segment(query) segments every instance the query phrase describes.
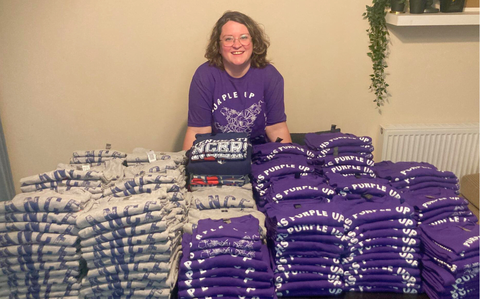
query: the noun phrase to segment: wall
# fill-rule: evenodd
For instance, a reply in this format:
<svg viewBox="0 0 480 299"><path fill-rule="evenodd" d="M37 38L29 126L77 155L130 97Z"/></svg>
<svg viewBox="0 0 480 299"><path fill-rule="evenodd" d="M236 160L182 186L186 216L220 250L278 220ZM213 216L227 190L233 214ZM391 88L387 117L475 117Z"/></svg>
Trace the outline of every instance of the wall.
<svg viewBox="0 0 480 299"><path fill-rule="evenodd" d="M0 116L3 124L15 183L18 192L18 180L23 177L54 169L59 162L67 162L73 150L102 148L109 142L113 148L129 153L137 146L159 150L180 150L186 126L188 88L193 72L204 61L203 54L213 24L225 10L240 10L262 23L271 40L269 56L285 78L285 94L288 122L291 132L304 132L328 129L334 123L345 132L373 136L379 156L379 124L479 122L479 27L471 26L416 28L391 28L391 43L387 81L390 85L391 98L380 114L373 103L374 95L368 91L371 64L366 54L368 49L367 22L361 17L369 0L354 1L276 0L214 1L210 0L156 1L71 0L21 1L0 0Z"/></svg>
<svg viewBox="0 0 480 299"><path fill-rule="evenodd" d="M465 3L465 7L479 7L479 0L466 0Z"/></svg>

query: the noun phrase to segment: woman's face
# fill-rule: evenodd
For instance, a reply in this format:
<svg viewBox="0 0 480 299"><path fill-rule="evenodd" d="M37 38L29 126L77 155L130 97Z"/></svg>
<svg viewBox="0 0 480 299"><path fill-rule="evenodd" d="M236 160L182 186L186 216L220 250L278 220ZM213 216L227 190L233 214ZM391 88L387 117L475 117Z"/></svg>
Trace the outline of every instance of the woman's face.
<svg viewBox="0 0 480 299"><path fill-rule="evenodd" d="M220 37L220 53L222 56L225 69L234 69L240 67L246 67L250 65L250 59L252 55L253 46L249 32L246 26L242 24L232 21L228 21L224 26L223 24L222 31ZM229 46L226 46L224 41L233 38L233 45ZM241 40L242 37L244 43L247 38L250 38L250 43L247 45L242 45Z"/></svg>

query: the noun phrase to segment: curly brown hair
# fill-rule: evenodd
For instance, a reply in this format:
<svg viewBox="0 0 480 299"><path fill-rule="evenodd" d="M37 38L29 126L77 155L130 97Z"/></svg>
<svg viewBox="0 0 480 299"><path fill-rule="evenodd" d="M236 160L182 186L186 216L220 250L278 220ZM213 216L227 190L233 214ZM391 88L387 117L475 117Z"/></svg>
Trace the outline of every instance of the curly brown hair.
<svg viewBox="0 0 480 299"><path fill-rule="evenodd" d="M251 60L251 66L257 68L262 68L266 66L270 63L266 58L267 54L267 50L270 44L268 37L260 26L255 21L245 14L235 11L226 11L216 23L212 31L209 43L206 50L205 56L208 60L210 64L224 70L223 59L219 51L220 47L220 39L222 28L228 21L233 21L242 24L246 26L252 39L253 49Z"/></svg>

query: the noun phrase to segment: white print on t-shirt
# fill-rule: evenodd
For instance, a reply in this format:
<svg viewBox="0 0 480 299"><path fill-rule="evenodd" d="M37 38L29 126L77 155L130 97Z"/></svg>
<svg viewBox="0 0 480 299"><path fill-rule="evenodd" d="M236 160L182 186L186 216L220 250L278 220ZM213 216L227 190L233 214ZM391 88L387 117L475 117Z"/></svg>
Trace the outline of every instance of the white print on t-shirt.
<svg viewBox="0 0 480 299"><path fill-rule="evenodd" d="M362 171L366 173L373 173L373 171L367 167L358 166L354 165L337 165L339 166L332 167L331 170L334 173L338 172L336 171L351 170L355 170Z"/></svg>
<svg viewBox="0 0 480 299"><path fill-rule="evenodd" d="M220 99L219 97L216 101L216 103L214 102L213 106L212 113L218 109L220 105L228 99L237 99L238 97L238 92L233 92L232 94L228 93L222 95ZM243 94L244 98L247 99L247 98L250 99L254 97L256 95L252 92L246 92L246 90Z"/></svg>
<svg viewBox="0 0 480 299"><path fill-rule="evenodd" d="M413 171L417 169L432 169L431 167L421 166L413 166L415 167L411 167L405 170L399 172L403 175L407 175L408 172Z"/></svg>
<svg viewBox="0 0 480 299"><path fill-rule="evenodd" d="M480 237L479 236L476 236L472 237L466 240L463 244L465 246L470 247L470 245L471 245L475 242L479 240Z"/></svg>
<svg viewBox="0 0 480 299"><path fill-rule="evenodd" d="M434 200L426 202L423 204L421 205L425 208L428 208L430 205L435 203L439 201L450 200L455 201L464 200L458 197L444 197L442 198L438 198Z"/></svg>
<svg viewBox="0 0 480 299"><path fill-rule="evenodd" d="M268 168L269 169L263 171L263 173L266 175L258 175L257 178L260 181L262 181L266 179L265 177L271 176L273 172L286 168L290 168L294 169L297 168L297 166L294 164L280 164L282 165L278 165ZM311 168L303 165L298 165L298 168L300 171L305 172L310 172L311 170Z"/></svg>
<svg viewBox="0 0 480 299"><path fill-rule="evenodd" d="M455 217L450 217L439 220L436 221L428 224L430 226L434 226L443 224L448 222L452 222L457 223L464 222L465 218L460 218L457 216L453 216Z"/></svg>
<svg viewBox="0 0 480 299"><path fill-rule="evenodd" d="M369 139L364 137L356 138L358 137L340 136L341 137L336 137L324 142L318 146L323 149L329 147L330 142L332 142L338 140L346 139L355 140L360 140L363 142L369 142Z"/></svg>
<svg viewBox="0 0 480 299"><path fill-rule="evenodd" d="M355 156L339 156L341 157L334 158L335 163L331 161L326 164L330 166L336 165L342 163L340 162L354 161L362 163L366 163L367 165L372 166L374 165L374 161L373 161L369 159L364 159L363 157Z"/></svg>
<svg viewBox="0 0 480 299"><path fill-rule="evenodd" d="M358 213L351 215L356 219L357 219L359 214L361 216L363 215L375 213L387 212L391 212L393 210L392 209L385 209L380 209L364 210ZM395 211L399 213L407 214L411 212L411 210L409 207L405 206L397 206L396 208L395 206Z"/></svg>
<svg viewBox="0 0 480 299"><path fill-rule="evenodd" d="M203 140L194 145L192 151L192 155L196 155L204 153L241 153L247 150L248 145L247 142L247 138L230 138L232 139L219 140L213 139L209 139Z"/></svg>
<svg viewBox="0 0 480 299"><path fill-rule="evenodd" d="M306 217L313 217L311 216L318 217L329 217L328 212L323 210L310 210L298 214L296 215L280 219L280 221L276 223L278 227L288 227L289 225L289 218L291 222L293 222L297 219L300 219ZM343 220L343 216L342 214L342 219L340 220Z"/></svg>
<svg viewBox="0 0 480 299"><path fill-rule="evenodd" d="M222 126L217 122L215 122L215 125L218 130L222 132L245 132L248 134L251 134L254 123L258 116L262 111L261 104L264 102L261 100L257 103L253 104L248 108L242 111L237 111L234 109L224 107L220 110L221 114L225 117L227 121L227 125Z"/></svg>
<svg viewBox="0 0 480 299"><path fill-rule="evenodd" d="M266 154L266 159L271 160L275 157L275 155L280 153L284 151L284 150L293 149L297 150L303 153L307 156L311 158L314 158L315 156L316 155L312 152L303 148L296 146L289 145L287 146L282 146L272 150L267 156Z"/></svg>
<svg viewBox="0 0 480 299"><path fill-rule="evenodd" d="M305 186L300 186L289 188L288 190L284 190L283 192L285 195L285 196L292 193L297 191L310 190L319 191L319 188L317 187L307 185ZM333 189L325 188L321 188L321 190L324 194L328 195L332 195L335 194L335 191L331 190ZM280 193L279 193L275 195L273 199L276 200L278 200L283 199L283 195Z"/></svg>

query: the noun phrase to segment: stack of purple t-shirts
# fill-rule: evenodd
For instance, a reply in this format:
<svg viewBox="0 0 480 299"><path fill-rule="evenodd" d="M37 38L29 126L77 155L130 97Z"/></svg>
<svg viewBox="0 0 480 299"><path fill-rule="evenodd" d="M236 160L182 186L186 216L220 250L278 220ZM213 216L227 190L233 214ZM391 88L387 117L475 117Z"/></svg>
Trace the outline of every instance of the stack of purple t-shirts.
<svg viewBox="0 0 480 299"><path fill-rule="evenodd" d="M411 192L425 188L438 187L452 190L458 193L459 188L458 179L453 172L447 171L439 171L434 165L424 162L399 162L383 161L374 165L374 170L378 178L388 179L391 185L396 188L401 192Z"/></svg>
<svg viewBox="0 0 480 299"><path fill-rule="evenodd" d="M258 219L250 215L240 217L217 220L207 219L199 220L197 227L193 230L193 234L184 233L182 244L183 256L180 263L180 269L178 285L178 295L180 299L193 298L220 298L224 299L243 298L274 298L273 277L267 246L262 243L259 231L259 224Z"/></svg>
<svg viewBox="0 0 480 299"><path fill-rule="evenodd" d="M431 299L444 298L479 298L480 293L479 284L479 226L466 218L460 217L453 217L426 224L421 224L418 231L421 232L422 245L425 254L422 259L423 268L422 275L425 290Z"/></svg>
<svg viewBox="0 0 480 299"><path fill-rule="evenodd" d="M20 181L22 192L33 192L48 189L62 192L71 190L80 189L87 191L92 194L92 198L99 198L102 196L103 188L107 185L124 176L123 170L125 168L117 158L106 162L98 166L83 165L65 164L61 163L57 165L57 169L55 170L23 178Z"/></svg>
<svg viewBox="0 0 480 299"><path fill-rule="evenodd" d="M416 293L422 292L419 266L420 252L420 241L416 229L416 222L413 218L414 209L402 199L399 193L384 180L352 177L334 182L334 184L341 195L334 197L333 202L341 206L345 219L345 233L349 238L347 250L343 259L345 290L365 292L383 292Z"/></svg>
<svg viewBox="0 0 480 299"><path fill-rule="evenodd" d="M133 166L141 164L145 164L153 162L157 160L172 160L178 165L186 165L186 151L172 152L156 151L150 150L143 148L135 148L132 153L128 153L126 157L126 161L128 166Z"/></svg>
<svg viewBox="0 0 480 299"><path fill-rule="evenodd" d="M366 136L358 137L352 134L338 132L336 133L324 133L320 134L312 133L305 134L305 144L316 153L324 174L328 178L338 176L348 176L375 177L371 167L374 165L372 153L374 149L371 138Z"/></svg>
<svg viewBox="0 0 480 299"><path fill-rule="evenodd" d="M242 186L250 181L248 177L251 171L251 156L252 146L246 133L221 133L213 134L209 133L207 134L197 134L192 147L187 153L188 159L187 169L189 174L189 186L192 191L203 187L227 185L232 186Z"/></svg>
<svg viewBox="0 0 480 299"><path fill-rule="evenodd" d="M82 150L74 151L70 160L70 164L79 164L100 165L105 162L114 159L120 159L122 163L124 159L127 155L125 153L113 150L100 149L98 150Z"/></svg>
<svg viewBox="0 0 480 299"><path fill-rule="evenodd" d="M464 198L457 195L457 192L451 189L447 189L438 187L431 187L410 192L406 192L402 195L409 204L415 208L415 214L414 216L418 223L429 223L444 219L451 217L462 217L467 218L473 222L477 222L478 220L476 216L469 210L468 206L469 202Z"/></svg>
<svg viewBox="0 0 480 299"><path fill-rule="evenodd" d="M325 179L316 171L314 154L302 146L296 144L268 143L267 144L255 145L254 150L252 169L252 185L254 186L255 196L259 209L264 211L266 203L277 203L290 200L305 199L324 200L333 197L335 194L334 190L325 183Z"/></svg>
<svg viewBox="0 0 480 299"><path fill-rule="evenodd" d="M166 192L178 194L174 196L181 196L182 198L185 191L185 184L184 165L178 165L172 160L157 160L157 161L150 163L128 167L125 168L125 174L123 178L103 190L103 196L108 196L121 197L145 193L151 193L156 190L161 189Z"/></svg>
<svg viewBox="0 0 480 299"><path fill-rule="evenodd" d="M78 231L75 222L80 210L91 201L89 193L80 190L58 193L52 190L45 190L36 192L18 194L10 201L0 202L0 267L2 274L0 293L0 298L78 298L81 286L79 282L81 256L78 247Z"/></svg>
<svg viewBox="0 0 480 299"><path fill-rule="evenodd" d="M206 187L196 191L187 193L187 198L188 216L183 228L184 232L191 234L197 226L199 221L205 219L210 219L217 220L227 218L235 218L250 215L258 219L262 239L266 240L265 215L257 210L255 202L253 198L251 184L247 184L240 187L236 186Z"/></svg>
<svg viewBox="0 0 480 299"><path fill-rule="evenodd" d="M183 201L171 201L170 194L160 189L150 193L140 194L127 197L104 197L87 206L80 214L76 223L80 230L78 234L82 239L80 243L83 258L86 262L89 271L82 281L81 295L87 298L130 298L169 298L172 289L176 281L181 239L181 232L186 210Z"/></svg>
<svg viewBox="0 0 480 299"><path fill-rule="evenodd" d="M278 297L318 296L336 295L342 292L343 286L343 270L341 262L341 257L347 244L347 240L344 235L343 216L340 207L333 203L317 200L299 200L295 201L287 201L276 204L268 204L266 208L269 239L272 244L271 248L274 261L275 292Z"/></svg>

